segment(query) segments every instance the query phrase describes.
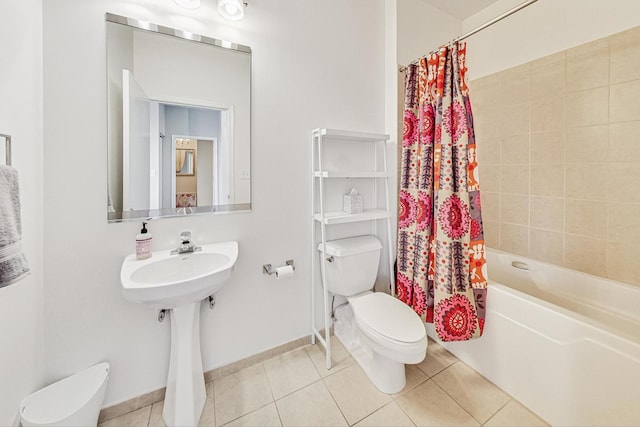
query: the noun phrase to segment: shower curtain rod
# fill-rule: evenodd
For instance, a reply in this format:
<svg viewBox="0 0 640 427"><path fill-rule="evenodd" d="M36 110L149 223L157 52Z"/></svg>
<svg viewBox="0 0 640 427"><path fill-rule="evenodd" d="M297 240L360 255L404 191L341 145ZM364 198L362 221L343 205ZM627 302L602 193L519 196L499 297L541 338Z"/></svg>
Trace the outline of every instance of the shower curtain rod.
<svg viewBox="0 0 640 427"><path fill-rule="evenodd" d="M502 20L517 12L538 1L539 0L529 0L516 6L493 19L462 35L457 37L450 41L447 45L450 45L459 41L461 41L477 33ZM440 48L438 48L429 52L429 55L438 52ZM417 64L420 59L413 61L409 64ZM405 71L407 67L400 67L401 72Z"/></svg>

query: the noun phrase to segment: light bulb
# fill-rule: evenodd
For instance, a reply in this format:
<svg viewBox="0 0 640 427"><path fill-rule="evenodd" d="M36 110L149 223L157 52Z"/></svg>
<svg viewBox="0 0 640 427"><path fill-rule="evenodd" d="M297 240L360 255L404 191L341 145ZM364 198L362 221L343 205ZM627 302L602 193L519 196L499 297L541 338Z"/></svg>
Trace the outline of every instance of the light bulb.
<svg viewBox="0 0 640 427"><path fill-rule="evenodd" d="M218 0L218 12L224 19L231 20L241 20L244 16L244 6L241 0Z"/></svg>

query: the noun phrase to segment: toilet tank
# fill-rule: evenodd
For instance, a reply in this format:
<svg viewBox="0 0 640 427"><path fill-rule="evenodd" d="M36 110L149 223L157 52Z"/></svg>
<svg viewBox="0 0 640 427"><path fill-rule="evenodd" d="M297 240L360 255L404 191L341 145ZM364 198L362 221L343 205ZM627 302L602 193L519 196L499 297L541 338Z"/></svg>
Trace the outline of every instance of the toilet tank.
<svg viewBox="0 0 640 427"><path fill-rule="evenodd" d="M379 240L374 236L360 236L326 242L326 255L331 261L326 263L326 280L328 291L343 296L351 296L369 290L374 286L377 275L380 256L382 246ZM322 242L318 246L318 250L322 252Z"/></svg>

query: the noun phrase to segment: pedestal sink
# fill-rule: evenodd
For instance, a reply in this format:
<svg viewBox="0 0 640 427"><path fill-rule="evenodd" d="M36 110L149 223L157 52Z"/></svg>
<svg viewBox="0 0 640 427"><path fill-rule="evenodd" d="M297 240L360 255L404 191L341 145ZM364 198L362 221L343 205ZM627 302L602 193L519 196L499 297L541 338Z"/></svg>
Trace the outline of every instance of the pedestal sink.
<svg viewBox="0 0 640 427"><path fill-rule="evenodd" d="M172 254L170 250L153 252L152 257L146 260L137 260L135 254L127 256L123 262L121 270L121 281L124 296L127 300L160 309L171 309L171 346L168 379L164 404L163 417L167 426L197 426L202 412L206 397L200 345L199 321L201 301L221 289L232 273L238 254L237 241L204 245L196 252Z"/></svg>

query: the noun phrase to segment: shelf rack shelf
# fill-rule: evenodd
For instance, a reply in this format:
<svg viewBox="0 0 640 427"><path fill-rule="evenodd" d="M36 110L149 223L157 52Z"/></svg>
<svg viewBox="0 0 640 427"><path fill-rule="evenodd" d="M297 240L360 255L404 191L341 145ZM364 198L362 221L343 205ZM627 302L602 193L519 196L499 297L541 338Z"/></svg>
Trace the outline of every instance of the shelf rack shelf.
<svg viewBox="0 0 640 427"><path fill-rule="evenodd" d="M312 131L321 137L337 139L347 141L356 141L372 143L380 141L389 141L389 135L385 134L362 132L343 130L322 128Z"/></svg>
<svg viewBox="0 0 640 427"><path fill-rule="evenodd" d="M364 211L365 212L352 214L341 211L337 211L325 212L323 217L320 213L314 214L314 219L321 222L326 225L339 224L382 219L390 218L391 214L388 210L376 209L368 209Z"/></svg>
<svg viewBox="0 0 640 427"><path fill-rule="evenodd" d="M374 171L328 171L314 171L313 176L317 178L321 177L326 178L389 178L390 174L386 172Z"/></svg>
<svg viewBox="0 0 640 427"><path fill-rule="evenodd" d="M325 349L327 370L331 368L331 348L329 336L330 326L330 317L329 294L325 280L327 257L323 255L326 251L327 233L327 226L369 221L373 222L376 231L378 220L384 220L386 224L386 239L389 246L391 241L391 217L389 194L389 180L391 176L388 170L386 145L390 135L376 133L320 128L312 131L312 176L311 180L312 214L312 254L311 307L312 343L318 340ZM373 180L373 208L366 209L361 213L352 214L341 211L325 211L326 193L325 179L366 179ZM322 167L325 150L330 151L324 146L327 139L337 144L341 141L369 143L373 145L363 145L363 149L374 149L374 167L370 170L327 170ZM324 335L316 325L316 312L315 291L318 284L322 285L323 311L323 321ZM393 252L388 248L389 276L392 292L395 288L393 273ZM378 182L384 183L384 201L378 207L377 188ZM382 152L382 168L378 167L378 152ZM318 261L318 247L320 247L322 255ZM355 159L354 164L359 160Z"/></svg>

